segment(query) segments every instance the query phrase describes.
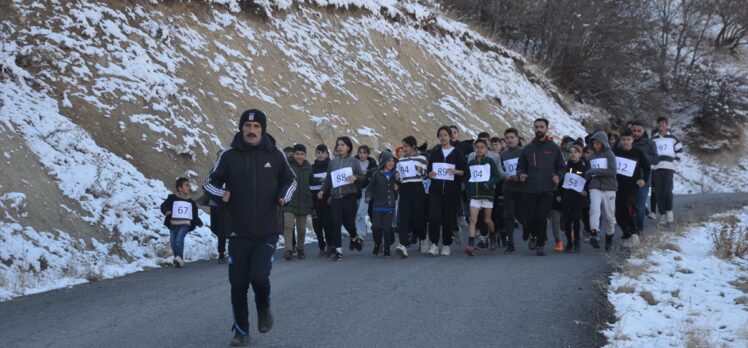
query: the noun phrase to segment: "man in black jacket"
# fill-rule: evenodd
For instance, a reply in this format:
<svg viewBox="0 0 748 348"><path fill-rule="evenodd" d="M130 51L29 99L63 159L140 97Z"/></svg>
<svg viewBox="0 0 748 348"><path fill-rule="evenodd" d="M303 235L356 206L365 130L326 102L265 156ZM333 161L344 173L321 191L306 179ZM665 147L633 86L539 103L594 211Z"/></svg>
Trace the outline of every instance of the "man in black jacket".
<svg viewBox="0 0 748 348"><path fill-rule="evenodd" d="M563 156L560 149L547 134L549 120L542 118L534 120L535 139L523 148L518 161L517 170L520 182L524 183L524 201L525 219L531 237L530 242L530 248L535 250L538 256L545 256L543 249L547 238L547 221L556 191L565 170Z"/></svg>
<svg viewBox="0 0 748 348"><path fill-rule="evenodd" d="M275 140L266 132L267 118L260 110L252 109L242 113L239 123L239 131L235 136L230 147L222 151L204 186L205 190L212 195L222 197L229 211L231 224L229 234L229 255L228 259L234 322L233 329L235 333L231 346L246 346L250 341L247 296L249 285L253 288L258 315L258 328L261 333L269 332L274 324L270 308L270 272L278 238L283 229L280 207L290 201L296 188L295 176L283 152L275 144Z"/></svg>

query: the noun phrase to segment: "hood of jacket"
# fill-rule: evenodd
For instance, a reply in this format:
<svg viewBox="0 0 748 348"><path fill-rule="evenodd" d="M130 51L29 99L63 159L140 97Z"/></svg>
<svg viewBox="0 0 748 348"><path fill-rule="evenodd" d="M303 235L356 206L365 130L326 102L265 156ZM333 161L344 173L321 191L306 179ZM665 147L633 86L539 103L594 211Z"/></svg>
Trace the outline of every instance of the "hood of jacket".
<svg viewBox="0 0 748 348"><path fill-rule="evenodd" d="M608 143L608 139L607 135L603 132L595 132L590 138L598 141L602 143L604 147L604 151L602 152L607 152L611 150L610 148L610 144Z"/></svg>
<svg viewBox="0 0 748 348"><path fill-rule="evenodd" d="M389 160L394 158L394 156L392 152L388 151L385 151L381 153L380 158L379 168L380 170L384 169L384 167Z"/></svg>

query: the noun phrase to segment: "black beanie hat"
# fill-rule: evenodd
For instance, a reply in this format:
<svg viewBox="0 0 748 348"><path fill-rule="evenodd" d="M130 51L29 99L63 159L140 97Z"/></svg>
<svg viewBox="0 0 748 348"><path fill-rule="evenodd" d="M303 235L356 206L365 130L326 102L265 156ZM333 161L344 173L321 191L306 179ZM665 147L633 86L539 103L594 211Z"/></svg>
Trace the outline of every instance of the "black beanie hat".
<svg viewBox="0 0 748 348"><path fill-rule="evenodd" d="M261 111L257 109L250 109L243 112L240 118L238 126L240 132L241 131L244 123L249 121L256 122L260 123L262 130L263 135L266 131L267 127L267 119L265 114Z"/></svg>

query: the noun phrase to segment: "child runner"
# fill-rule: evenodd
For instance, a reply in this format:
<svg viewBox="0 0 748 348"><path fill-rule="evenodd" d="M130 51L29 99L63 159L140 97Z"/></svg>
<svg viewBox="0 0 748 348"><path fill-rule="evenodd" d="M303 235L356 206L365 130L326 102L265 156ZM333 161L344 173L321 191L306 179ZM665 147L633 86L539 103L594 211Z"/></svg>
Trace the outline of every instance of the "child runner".
<svg viewBox="0 0 748 348"><path fill-rule="evenodd" d="M427 170L431 179L429 190L429 237L432 244L428 252L431 256L440 254L438 244L441 236L442 244L441 255L450 256L454 225L457 219L457 211L461 197L460 181L466 169L465 157L461 151L453 146L450 140L450 128L442 125L437 132L437 136L440 142L432 151L429 161Z"/></svg>
<svg viewBox="0 0 748 348"><path fill-rule="evenodd" d="M582 212L586 202L588 194L587 189L587 184L586 182L581 192L570 188L561 188L561 202L563 215L564 227L567 243L565 249L566 252L570 252L573 248L574 252L579 252L580 248L580 234L582 230ZM565 175L574 174L584 179L587 168L585 162L581 159L583 150L581 146L577 144L569 145L568 158Z"/></svg>
<svg viewBox="0 0 748 348"><path fill-rule="evenodd" d="M527 230L525 226L524 219L521 213L521 209L523 189L523 184L519 181L516 170L518 160L522 150L518 131L514 128L507 128L504 133L506 145L506 149L501 154L501 164L506 174L503 185L504 205L504 226L505 230L504 234L507 236L508 242L505 253L509 254L515 251L514 235L515 221L517 219L525 232Z"/></svg>
<svg viewBox="0 0 748 348"><path fill-rule="evenodd" d="M599 248L599 243L597 235L598 230L605 233L605 251L611 251L613 240L613 236L615 232L615 207L616 193L618 186L616 178L617 169L615 156L608 142L608 138L604 132L600 131L593 134L590 139L591 143L592 152L589 163L590 168L585 175L589 182L591 204L590 209L590 224L592 232L590 243L594 248ZM601 224L601 214L602 216L602 227Z"/></svg>
<svg viewBox="0 0 748 348"><path fill-rule="evenodd" d="M292 242L294 235L294 226L296 231L296 251L298 259L305 259L304 249L307 219L312 210L313 205L312 196L310 189L310 183L313 171L312 167L306 159L306 147L300 143L293 146L293 153L292 157L289 161L290 167L296 176L297 189L291 200L282 208L284 220L284 237L285 249L284 260L292 260L294 249Z"/></svg>
<svg viewBox="0 0 748 348"><path fill-rule="evenodd" d="M483 210L483 220L488 230L493 234L494 228L494 224L491 215L493 207L495 185L501 178L498 168L493 159L487 157L488 145L484 139L480 138L474 142L474 148L475 158L468 163L468 171L466 175L468 196L470 200L470 209L469 232L468 244L464 248L465 253L469 256L474 256L476 228L479 212Z"/></svg>
<svg viewBox="0 0 748 348"><path fill-rule="evenodd" d="M355 182L364 180L365 173L361 171L361 167L356 159L351 157L352 145L351 139L345 136L336 139L336 149L338 156L331 160L323 186L316 198L323 199L326 193L332 197L331 210L333 223L332 240L328 242L333 244L335 250L334 261L342 261L342 242L341 229L344 225L350 236L352 246L360 252L363 248L364 240L357 235L355 220L359 191Z"/></svg>
<svg viewBox="0 0 748 348"><path fill-rule="evenodd" d="M418 153L416 146L416 139L412 136L407 136L402 141L402 156L398 163L397 170L399 174L398 179L401 184L400 186L398 202L398 226L399 240L401 245L406 246L410 244L411 239L415 239L420 242L420 252L425 254L428 250L428 241L426 237L425 221L423 217L425 213L426 196L423 182L426 177L426 173L428 162L425 156ZM408 238L409 233L416 238Z"/></svg>
<svg viewBox="0 0 748 348"><path fill-rule="evenodd" d="M319 144L316 148L315 153L316 158L312 168L313 175L310 182L310 189L313 199L312 217L313 227L318 242L318 246L320 250L319 257L326 256L334 256L334 250L328 243L331 239L332 223L332 219L328 202L329 195L319 199L317 194L321 191L324 180L327 176L327 172L330 160L327 146L323 144Z"/></svg>
<svg viewBox="0 0 748 348"><path fill-rule="evenodd" d="M164 224L170 231L170 244L174 256L173 263L177 268L184 266L184 241L188 232L193 230L198 226L202 227L203 223L199 217L197 205L190 197L191 190L191 186L187 178L179 177L176 182L177 194L170 194L160 206L161 212L165 215Z"/></svg>
<svg viewBox="0 0 748 348"><path fill-rule="evenodd" d="M392 232L392 221L395 210L395 205L397 198L398 184L396 180L395 161L393 154L389 151L384 151L381 155L379 170L375 171L370 178L369 184L366 190L366 203L372 205L372 232L375 245L373 251L373 255L380 255L380 250L385 258L390 256L390 248L393 242L394 236ZM396 252L403 258L408 257L406 248L400 243L397 247Z"/></svg>
<svg viewBox="0 0 748 348"><path fill-rule="evenodd" d="M624 246L629 247L635 247L639 245L639 231L636 219L636 207L638 191L645 186L650 173L650 167L644 154L641 150L633 147L634 138L633 133L629 128L622 132L620 141L621 147L615 149L614 153L617 157L618 175L617 173L618 192L616 198L616 221L623 232Z"/></svg>

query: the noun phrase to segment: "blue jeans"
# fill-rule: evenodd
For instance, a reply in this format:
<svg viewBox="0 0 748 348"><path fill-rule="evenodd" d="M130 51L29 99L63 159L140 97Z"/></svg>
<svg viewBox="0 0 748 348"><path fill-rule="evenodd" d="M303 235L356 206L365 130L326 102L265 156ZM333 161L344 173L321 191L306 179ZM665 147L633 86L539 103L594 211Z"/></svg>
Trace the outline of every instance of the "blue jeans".
<svg viewBox="0 0 748 348"><path fill-rule="evenodd" d="M184 245L184 240L189 230L189 225L178 225L170 227L170 240L172 251L175 257L183 257Z"/></svg>
<svg viewBox="0 0 748 348"><path fill-rule="evenodd" d="M636 219L638 231L643 232L646 210L646 206L647 200L650 190L650 186L645 186L638 190L636 201Z"/></svg>

